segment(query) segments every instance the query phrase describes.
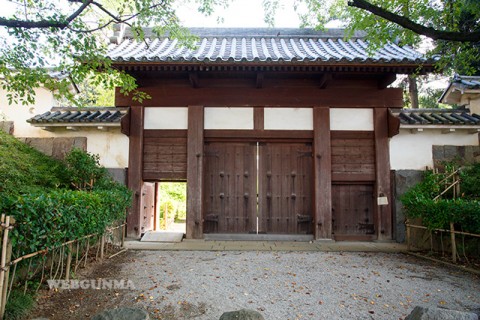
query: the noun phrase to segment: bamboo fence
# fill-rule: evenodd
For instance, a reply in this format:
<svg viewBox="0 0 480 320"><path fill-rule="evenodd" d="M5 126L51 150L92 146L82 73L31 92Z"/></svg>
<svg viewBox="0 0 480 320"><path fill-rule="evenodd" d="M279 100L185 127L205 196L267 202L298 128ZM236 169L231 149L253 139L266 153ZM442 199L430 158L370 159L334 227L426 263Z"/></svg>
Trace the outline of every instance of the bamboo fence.
<svg viewBox="0 0 480 320"><path fill-rule="evenodd" d="M440 237L442 252L444 251L443 237L443 233L446 233L450 235L451 256L452 262L456 263L459 256L457 248L457 242L456 235L468 236L473 237L480 238L480 234L474 234L455 230L453 221L449 223L449 229L435 229L431 230L424 226L410 224L408 220L406 222L406 232L407 250L411 252L412 244L412 229L420 229L429 230L430 249L433 251L433 233L435 232L440 233ZM439 184L443 184L446 188L432 200L436 201L446 194L451 189L453 200L461 195L460 186L460 179L459 174L461 167L444 178ZM468 260L465 250L465 245L463 245L463 256Z"/></svg>
<svg viewBox="0 0 480 320"><path fill-rule="evenodd" d="M76 273L78 267L86 267L89 259L102 260L108 252L115 252L108 257L111 258L125 251L124 246L126 223L113 227L107 228L103 234L91 234L78 239L67 241L55 247L41 250L16 258L12 260L12 244L9 235L10 230L14 228L15 222L14 218L6 215L2 214L0 224L1 253L0 258L0 320L4 320L5 309L12 287L19 285L19 282L24 281L24 293L28 290L29 280L35 277L40 277L36 290L38 291L43 283L48 279L57 280L62 279L69 280L72 273ZM28 268L22 272L17 270L18 263L28 260ZM40 258L40 262L32 268L34 258ZM20 273L25 276L23 278L19 276ZM119 252L116 248L120 248Z"/></svg>

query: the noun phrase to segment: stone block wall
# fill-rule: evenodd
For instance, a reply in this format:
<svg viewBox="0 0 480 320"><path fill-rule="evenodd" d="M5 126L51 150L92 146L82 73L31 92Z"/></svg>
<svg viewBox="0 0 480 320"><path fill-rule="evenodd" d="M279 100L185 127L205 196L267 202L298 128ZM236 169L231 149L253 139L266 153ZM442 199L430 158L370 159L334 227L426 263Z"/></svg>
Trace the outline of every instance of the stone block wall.
<svg viewBox="0 0 480 320"><path fill-rule="evenodd" d="M432 148L434 166L437 168L443 168L443 163L446 162L456 161L462 164L469 164L477 162L480 162L480 146L456 146L448 145L442 146L434 145Z"/></svg>
<svg viewBox="0 0 480 320"><path fill-rule="evenodd" d="M19 138L19 140L47 155L60 160L64 159L66 154L74 148L78 148L83 150L87 150L87 137L70 137L48 138L29 138Z"/></svg>
<svg viewBox="0 0 480 320"><path fill-rule="evenodd" d="M11 135L13 135L14 129L14 122L12 121L0 121L0 130L5 132Z"/></svg>
<svg viewBox="0 0 480 320"><path fill-rule="evenodd" d="M403 210L403 206L400 200L401 196L409 189L422 180L423 176L423 171L419 170L396 170L393 175L394 191L395 202L394 205L394 226L395 238L397 242L401 243L405 242L406 237L405 218L405 214Z"/></svg>

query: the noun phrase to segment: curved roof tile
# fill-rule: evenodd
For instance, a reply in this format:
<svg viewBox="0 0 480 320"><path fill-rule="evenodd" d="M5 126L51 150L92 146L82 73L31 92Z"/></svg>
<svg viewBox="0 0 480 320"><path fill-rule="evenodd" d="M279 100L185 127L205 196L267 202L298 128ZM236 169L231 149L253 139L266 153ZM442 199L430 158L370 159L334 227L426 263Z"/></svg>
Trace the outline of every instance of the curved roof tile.
<svg viewBox="0 0 480 320"><path fill-rule="evenodd" d="M192 28L191 33L199 37L193 49L186 48L177 39L163 38L149 38L144 42L139 42L128 36L118 44L111 44L107 56L115 62L135 61L144 62L166 61L173 62L266 62L323 62L366 63L432 63L432 60L427 60L423 55L408 47L400 47L394 43L390 43L373 52L369 52L368 45L363 39L364 33L357 32L350 40L344 40L344 30L334 29L324 32L310 29L197 29Z"/></svg>

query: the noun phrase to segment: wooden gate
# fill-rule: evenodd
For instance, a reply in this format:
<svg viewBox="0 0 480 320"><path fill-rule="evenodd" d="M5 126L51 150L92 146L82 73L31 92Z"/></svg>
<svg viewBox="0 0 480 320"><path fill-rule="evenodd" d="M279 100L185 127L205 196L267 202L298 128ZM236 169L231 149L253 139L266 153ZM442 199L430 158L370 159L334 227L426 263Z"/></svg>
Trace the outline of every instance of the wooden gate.
<svg viewBox="0 0 480 320"><path fill-rule="evenodd" d="M313 175L312 168L313 164L311 144L299 143L268 143L260 145L259 152L259 222L259 228L262 232L271 233L303 234L312 233L312 185Z"/></svg>
<svg viewBox="0 0 480 320"><path fill-rule="evenodd" d="M312 182L313 178L312 169L312 144L298 143L231 143L213 142L205 144L204 233L257 233L303 234L312 232Z"/></svg>
<svg viewBox="0 0 480 320"><path fill-rule="evenodd" d="M376 236L374 212L373 184L338 184L332 186L332 207L333 235L335 240L374 240Z"/></svg>
<svg viewBox="0 0 480 320"><path fill-rule="evenodd" d="M204 233L244 233L254 231L256 227L257 186L256 165L256 144L242 143L205 143L205 150L204 219Z"/></svg>

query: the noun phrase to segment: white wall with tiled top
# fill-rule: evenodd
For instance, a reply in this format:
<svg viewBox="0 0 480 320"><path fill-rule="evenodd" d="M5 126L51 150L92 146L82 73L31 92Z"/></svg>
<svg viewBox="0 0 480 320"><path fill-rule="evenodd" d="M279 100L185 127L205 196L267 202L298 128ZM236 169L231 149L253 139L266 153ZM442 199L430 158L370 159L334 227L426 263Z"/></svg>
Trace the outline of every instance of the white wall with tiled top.
<svg viewBox="0 0 480 320"><path fill-rule="evenodd" d="M122 134L119 127L109 128L106 130L99 130L96 128L78 127L78 131L67 130L64 128L55 128L54 131L47 131L29 124L26 120L31 118L36 115L44 113L51 110L56 103L52 93L44 88L35 89L36 95L34 105L9 105L7 100L5 91L0 90L0 121L5 120L14 122L14 136L19 137L45 138L62 137L87 137L87 151L93 154L98 154L100 158L100 164L107 168L128 168L129 138Z"/></svg>
<svg viewBox="0 0 480 320"><path fill-rule="evenodd" d="M390 161L392 170L425 170L426 167L433 168L433 160L432 145L475 146L479 146L479 136L475 133L471 134L466 130L460 130L447 134L443 134L441 129L425 129L424 131L413 134L409 130L401 129L399 134L390 139Z"/></svg>

